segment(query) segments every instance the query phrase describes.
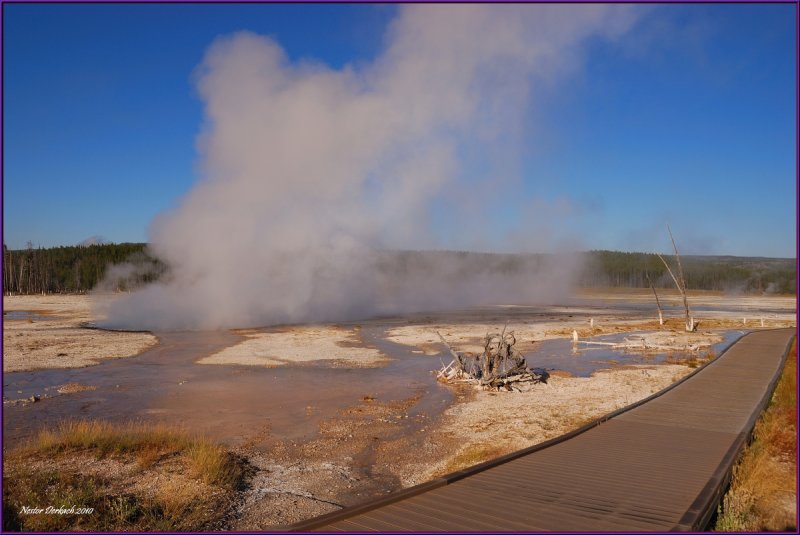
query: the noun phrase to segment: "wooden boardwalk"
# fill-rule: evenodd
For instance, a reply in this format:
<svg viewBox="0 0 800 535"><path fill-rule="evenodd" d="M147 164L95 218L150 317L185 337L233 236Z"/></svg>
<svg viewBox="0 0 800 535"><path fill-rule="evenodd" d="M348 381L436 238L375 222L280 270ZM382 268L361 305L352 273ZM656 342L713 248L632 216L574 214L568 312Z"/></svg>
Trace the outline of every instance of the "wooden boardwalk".
<svg viewBox="0 0 800 535"><path fill-rule="evenodd" d="M562 437L373 501L289 526L291 531L552 531L693 531L705 528L718 503L738 453L749 438L758 416L768 402L796 329L781 329L749 333L716 359L667 390Z"/></svg>

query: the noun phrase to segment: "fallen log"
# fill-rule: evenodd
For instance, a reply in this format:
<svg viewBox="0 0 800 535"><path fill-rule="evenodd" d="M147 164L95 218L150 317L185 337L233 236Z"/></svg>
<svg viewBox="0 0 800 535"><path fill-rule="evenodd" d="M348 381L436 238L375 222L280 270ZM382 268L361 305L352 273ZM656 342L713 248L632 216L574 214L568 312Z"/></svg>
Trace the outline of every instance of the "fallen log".
<svg viewBox="0 0 800 535"><path fill-rule="evenodd" d="M612 343L608 342L587 341L579 340L576 344L595 346L601 346L608 347L619 350L651 350L674 351L695 351L699 350L701 346L696 344L688 344L683 346L675 345L668 345L648 343L644 340L629 340L627 339L623 342Z"/></svg>

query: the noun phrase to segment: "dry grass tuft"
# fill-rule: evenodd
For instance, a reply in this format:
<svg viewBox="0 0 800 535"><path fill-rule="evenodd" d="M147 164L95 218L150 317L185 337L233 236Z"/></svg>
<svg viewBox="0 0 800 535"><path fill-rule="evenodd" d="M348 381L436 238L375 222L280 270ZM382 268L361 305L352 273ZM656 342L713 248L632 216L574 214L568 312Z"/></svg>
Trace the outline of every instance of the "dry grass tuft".
<svg viewBox="0 0 800 535"><path fill-rule="evenodd" d="M188 434L181 429L162 424L152 425L140 423L132 423L116 425L100 421L79 420L65 422L59 425L55 431L47 430L41 431L33 442L20 450L19 454L55 453L73 450L91 450L101 458L108 455L134 453L147 449L155 449L167 453L173 453L186 448L192 441Z"/></svg>
<svg viewBox="0 0 800 535"><path fill-rule="evenodd" d="M182 429L167 426L136 423L117 425L94 421L65 422L54 431L44 431L28 444L7 453L4 459L3 488L3 529L13 531L56 531L75 530L98 531L197 531L218 522L229 508L235 491L242 486L245 475L245 462L216 444L192 437ZM23 513L23 508L48 508L85 508L91 512L59 514Z"/></svg>
<svg viewBox="0 0 800 535"><path fill-rule="evenodd" d="M162 452L157 447L151 446L147 446L136 452L135 457L138 464L143 470L151 467L157 463L163 456Z"/></svg>
<svg viewBox="0 0 800 535"><path fill-rule="evenodd" d="M797 526L796 510L797 392L796 374L797 370L796 340L788 357L781 377L768 408L756 424L753 441L745 450L740 461L734 468L731 488L725 496L714 531L795 531Z"/></svg>
<svg viewBox="0 0 800 535"><path fill-rule="evenodd" d="M664 360L664 363L669 364L677 364L686 366L693 369L701 366L717 357L717 355L712 351L708 351L701 355L690 354L687 356L683 356L677 357L671 354Z"/></svg>
<svg viewBox="0 0 800 535"><path fill-rule="evenodd" d="M193 474L207 484L235 490L243 480L243 464L238 462L234 455L228 452L222 447L204 440L200 440L193 443L187 450L187 457L188 465Z"/></svg>
<svg viewBox="0 0 800 535"><path fill-rule="evenodd" d="M158 488L153 501L159 505L162 514L155 519L154 526L162 530L180 529L186 526L202 525L204 518L204 510L213 505L213 499L209 505L208 498L204 493L202 488L195 487L176 480L169 480ZM181 519L174 523L173 519Z"/></svg>
<svg viewBox="0 0 800 535"><path fill-rule="evenodd" d="M472 445L462 450L447 462L443 468L434 475L436 477L467 468L475 465L506 454L511 451L507 446L505 447L494 444L480 444L476 445Z"/></svg>

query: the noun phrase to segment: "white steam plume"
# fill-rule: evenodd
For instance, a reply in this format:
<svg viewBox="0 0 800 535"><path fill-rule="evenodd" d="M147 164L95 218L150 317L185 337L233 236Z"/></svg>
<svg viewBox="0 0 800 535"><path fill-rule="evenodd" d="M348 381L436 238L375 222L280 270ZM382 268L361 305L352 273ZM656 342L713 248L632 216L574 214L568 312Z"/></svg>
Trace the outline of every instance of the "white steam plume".
<svg viewBox="0 0 800 535"><path fill-rule="evenodd" d="M403 5L388 31L383 52L371 64L334 69L311 61L291 63L277 42L246 31L215 40L198 71L198 90L206 105L207 123L200 137L203 177L175 209L153 221L150 237L152 251L169 266L171 276L116 300L109 309L107 326L160 329L244 327L296 321L345 319L379 313L491 301L533 299L567 281L568 270L552 270L536 279L480 271L464 275L455 265L416 267L404 274L385 268L386 248L433 246L427 215L432 200L459 186L461 152L483 147L487 155L515 143L535 81L548 81L573 65L580 45L589 37L615 38L628 28L635 17L629 6L479 5Z"/></svg>

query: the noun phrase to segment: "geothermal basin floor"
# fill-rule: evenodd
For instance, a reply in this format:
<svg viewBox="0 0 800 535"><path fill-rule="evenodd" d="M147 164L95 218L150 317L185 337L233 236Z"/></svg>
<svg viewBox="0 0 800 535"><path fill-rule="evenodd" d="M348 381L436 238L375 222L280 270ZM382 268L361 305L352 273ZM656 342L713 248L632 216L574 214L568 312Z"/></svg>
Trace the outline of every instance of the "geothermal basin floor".
<svg viewBox="0 0 800 535"><path fill-rule="evenodd" d="M731 468L770 397L797 329L782 329L750 333L715 360L652 399L572 435L449 475L380 500L290 526L289 530L353 531L525 531L534 530L557 531L693 531L705 528L719 500Z"/></svg>

